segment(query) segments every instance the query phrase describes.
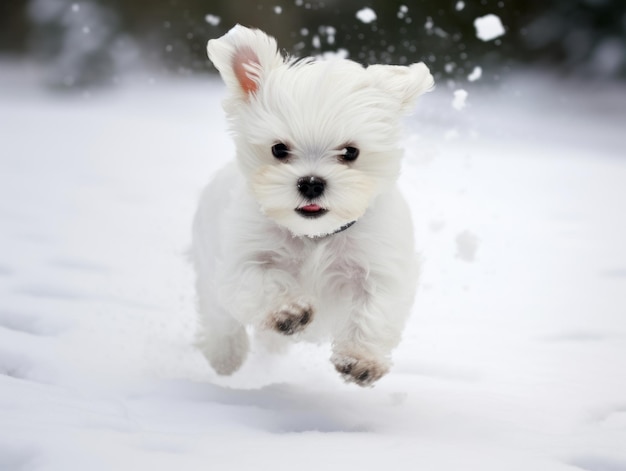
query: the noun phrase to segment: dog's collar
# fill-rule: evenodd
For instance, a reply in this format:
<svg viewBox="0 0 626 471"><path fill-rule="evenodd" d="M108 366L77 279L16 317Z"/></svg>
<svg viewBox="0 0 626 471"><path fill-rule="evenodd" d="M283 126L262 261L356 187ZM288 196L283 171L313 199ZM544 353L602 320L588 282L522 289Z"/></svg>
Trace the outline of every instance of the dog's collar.
<svg viewBox="0 0 626 471"><path fill-rule="evenodd" d="M348 223L342 226L333 232L325 234L318 235L306 236L312 239L320 239L332 236L333 235L340 233L346 230L355 224L357 222L356 220Z"/></svg>

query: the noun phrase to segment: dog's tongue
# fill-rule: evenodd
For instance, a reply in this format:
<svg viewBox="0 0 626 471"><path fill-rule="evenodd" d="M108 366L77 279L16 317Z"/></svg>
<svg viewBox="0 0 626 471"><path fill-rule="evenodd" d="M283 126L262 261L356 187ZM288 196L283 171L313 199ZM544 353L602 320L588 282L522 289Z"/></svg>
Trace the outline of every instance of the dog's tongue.
<svg viewBox="0 0 626 471"><path fill-rule="evenodd" d="M315 204L310 204L299 208L303 211L308 212L317 212L321 210L322 209L319 205Z"/></svg>

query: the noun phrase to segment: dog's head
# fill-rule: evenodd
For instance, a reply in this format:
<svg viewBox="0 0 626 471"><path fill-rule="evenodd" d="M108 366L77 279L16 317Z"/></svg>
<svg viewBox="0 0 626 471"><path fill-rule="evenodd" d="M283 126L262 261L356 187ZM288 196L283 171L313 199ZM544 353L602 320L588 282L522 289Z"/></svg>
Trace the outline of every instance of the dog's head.
<svg viewBox="0 0 626 471"><path fill-rule="evenodd" d="M262 32L237 25L229 33L208 43L208 55L219 71L229 90L229 95L224 104L235 140L239 164L263 212L277 223L289 229L294 235L314 237L332 233L359 219L365 212L374 198L395 182L399 173L401 152L397 145L401 117L411 111L418 96L432 88L433 78L423 63L406 66L373 65L366 68L352 61L341 59L318 61L307 59L297 61L284 59L279 52L275 40Z"/></svg>

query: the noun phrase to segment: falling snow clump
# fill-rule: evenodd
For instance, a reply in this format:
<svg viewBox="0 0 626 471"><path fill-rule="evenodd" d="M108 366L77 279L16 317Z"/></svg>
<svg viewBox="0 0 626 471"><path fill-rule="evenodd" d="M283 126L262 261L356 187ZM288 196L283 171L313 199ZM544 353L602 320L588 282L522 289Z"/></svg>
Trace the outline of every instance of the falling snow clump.
<svg viewBox="0 0 626 471"><path fill-rule="evenodd" d="M376 20L377 16L375 12L371 8L367 7L365 7L357 12L356 15L357 19L366 24L368 24Z"/></svg>
<svg viewBox="0 0 626 471"><path fill-rule="evenodd" d="M453 108L459 111L466 107L466 101L468 94L467 90L459 89L454 91L454 97L452 103Z"/></svg>
<svg viewBox="0 0 626 471"><path fill-rule="evenodd" d="M220 24L221 20L222 19L218 16L210 14L207 14L205 17L205 21L209 24L213 26L217 26Z"/></svg>
<svg viewBox="0 0 626 471"><path fill-rule="evenodd" d="M472 82L476 81L480 79L482 75L482 69L480 66L476 66L468 76L468 81Z"/></svg>
<svg viewBox="0 0 626 471"><path fill-rule="evenodd" d="M505 30L499 17L493 14L489 14L485 16L476 18L474 21L474 25L476 29L476 36L483 41L490 41L499 37L505 34Z"/></svg>

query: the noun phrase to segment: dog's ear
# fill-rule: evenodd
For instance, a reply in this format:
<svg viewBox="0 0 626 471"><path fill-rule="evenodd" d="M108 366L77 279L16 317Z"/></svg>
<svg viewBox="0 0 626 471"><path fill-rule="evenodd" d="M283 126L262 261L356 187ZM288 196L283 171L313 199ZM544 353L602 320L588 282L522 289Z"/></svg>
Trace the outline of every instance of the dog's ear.
<svg viewBox="0 0 626 471"><path fill-rule="evenodd" d="M407 113L411 111L418 97L434 88L434 80L428 68L425 64L420 62L407 66L381 65L371 65L366 69L376 87L382 88L387 93L398 101L401 111Z"/></svg>
<svg viewBox="0 0 626 471"><path fill-rule="evenodd" d="M207 47L208 56L220 73L227 86L235 95L245 99L251 94L256 93L261 85L266 74L272 69L284 64L284 60L278 50L275 39L256 29L250 29L237 24L230 31L220 38L209 41Z"/></svg>

